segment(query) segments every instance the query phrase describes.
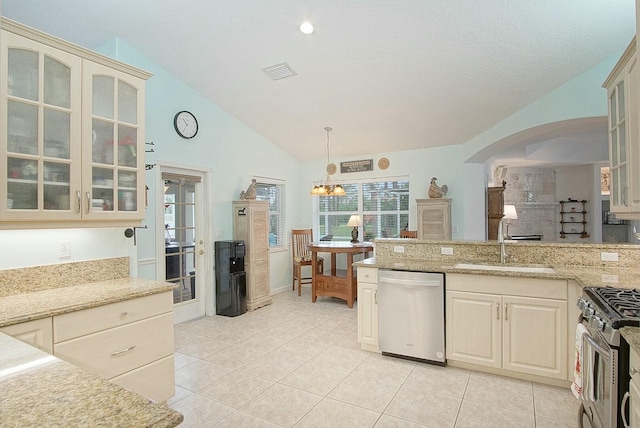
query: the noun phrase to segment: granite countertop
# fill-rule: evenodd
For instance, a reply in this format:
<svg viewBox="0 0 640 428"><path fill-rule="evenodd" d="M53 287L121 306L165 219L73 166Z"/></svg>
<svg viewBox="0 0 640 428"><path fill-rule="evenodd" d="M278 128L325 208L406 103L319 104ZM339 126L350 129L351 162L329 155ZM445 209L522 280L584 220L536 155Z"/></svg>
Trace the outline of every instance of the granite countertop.
<svg viewBox="0 0 640 428"><path fill-rule="evenodd" d="M146 279L125 277L127 278L114 279L86 284L51 289L0 297L0 327L75 311L173 290L175 284Z"/></svg>
<svg viewBox="0 0 640 428"><path fill-rule="evenodd" d="M0 426L11 427L45 426L50 427L84 426L99 427L123 427L127 426L146 427L175 427L183 421L183 415L162 404L152 403L140 395L128 391L99 377L0 332L0 390L4 391L0 400Z"/></svg>
<svg viewBox="0 0 640 428"><path fill-rule="evenodd" d="M640 327L625 326L620 329L620 333L624 339L628 342L630 347L636 354L640 354Z"/></svg>
<svg viewBox="0 0 640 428"><path fill-rule="evenodd" d="M638 274L638 269L632 268L585 266L543 266L553 268L556 273L526 272L495 270L471 269L456 268L455 265L463 262L459 260L450 262L441 260L417 259L401 259L373 257L354 263L356 266L413 271L472 274L552 279L575 280L580 286L597 286L601 287L608 286L622 288L635 288L640 287L640 278ZM494 263L473 262L479 264L493 265ZM495 266L511 266L509 264L501 265L495 262ZM521 264L512 266L541 266Z"/></svg>

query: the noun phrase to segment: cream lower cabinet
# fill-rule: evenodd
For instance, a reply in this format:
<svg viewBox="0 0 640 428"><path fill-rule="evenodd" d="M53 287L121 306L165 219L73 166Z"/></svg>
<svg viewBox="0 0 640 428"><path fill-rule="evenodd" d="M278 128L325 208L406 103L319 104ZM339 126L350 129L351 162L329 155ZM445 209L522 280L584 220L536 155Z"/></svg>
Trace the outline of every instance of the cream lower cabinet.
<svg viewBox="0 0 640 428"><path fill-rule="evenodd" d="M378 314L377 291L378 288L377 279L378 268L368 268L358 267L357 272L358 287L357 294L358 330L358 339L361 344L362 349L374 352L379 352L378 335Z"/></svg>
<svg viewBox="0 0 640 428"><path fill-rule="evenodd" d="M632 349L630 352L630 373L631 379L629 385L628 407L629 411L628 427L640 427L640 356Z"/></svg>
<svg viewBox="0 0 640 428"><path fill-rule="evenodd" d="M173 332L172 297L171 292L167 292L60 315L53 317L53 352L55 356L157 402L165 401L175 394L175 386L173 353L174 349Z"/></svg>
<svg viewBox="0 0 640 428"><path fill-rule="evenodd" d="M514 372L567 380L567 281L489 276L449 274L447 278L446 305L446 350L448 360L466 363Z"/></svg>
<svg viewBox="0 0 640 428"><path fill-rule="evenodd" d="M0 331L50 354L53 354L53 339L52 320L51 316L46 318L40 319L25 322L18 324L11 325L0 328Z"/></svg>

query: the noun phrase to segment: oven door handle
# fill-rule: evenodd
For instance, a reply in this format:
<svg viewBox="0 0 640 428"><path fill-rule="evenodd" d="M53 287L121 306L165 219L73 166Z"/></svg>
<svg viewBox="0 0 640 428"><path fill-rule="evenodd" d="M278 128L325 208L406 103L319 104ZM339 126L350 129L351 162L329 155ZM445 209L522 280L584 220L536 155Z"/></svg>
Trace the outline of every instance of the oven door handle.
<svg viewBox="0 0 640 428"><path fill-rule="evenodd" d="M595 342L595 340L587 333L585 333L584 336L587 341L599 354L603 354L608 360L610 357L610 352L605 349Z"/></svg>
<svg viewBox="0 0 640 428"><path fill-rule="evenodd" d="M588 331L583 334L582 365L580 373L582 388L581 398L586 401L596 401L594 378L597 375L593 372L600 368L594 366L596 353L600 355L607 360L610 360L610 352L595 342L595 341Z"/></svg>

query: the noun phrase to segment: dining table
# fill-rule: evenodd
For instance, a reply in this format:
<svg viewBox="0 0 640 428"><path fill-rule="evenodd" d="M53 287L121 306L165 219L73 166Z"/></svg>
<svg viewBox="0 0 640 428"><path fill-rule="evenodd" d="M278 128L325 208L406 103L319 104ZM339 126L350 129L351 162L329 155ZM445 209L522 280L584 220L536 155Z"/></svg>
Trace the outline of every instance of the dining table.
<svg viewBox="0 0 640 428"><path fill-rule="evenodd" d="M307 244L312 256L312 302L315 303L318 296L328 296L346 300L348 307L352 309L354 300L357 298L357 280L353 263L354 255L361 254L366 258L373 252L373 246L370 242L356 243L341 241L320 241ZM329 253L331 260L329 271L321 272L318 271L318 253ZM337 254L344 254L346 257L346 269L337 269Z"/></svg>

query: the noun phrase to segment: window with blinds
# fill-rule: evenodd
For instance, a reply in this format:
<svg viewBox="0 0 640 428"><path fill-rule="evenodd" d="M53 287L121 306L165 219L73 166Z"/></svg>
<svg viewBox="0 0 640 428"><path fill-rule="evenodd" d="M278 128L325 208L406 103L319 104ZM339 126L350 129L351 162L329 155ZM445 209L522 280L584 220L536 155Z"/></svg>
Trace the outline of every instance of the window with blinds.
<svg viewBox="0 0 640 428"><path fill-rule="evenodd" d="M362 240L370 241L377 237L399 237L400 231L408 228L409 214L409 182L408 177L400 177L395 179L379 180L365 180L357 182L341 183L346 192L346 196L320 196L314 199L314 210L315 214L314 235L321 237L331 235L333 241L350 241L352 227L346 225L352 214L359 214L363 220Z"/></svg>
<svg viewBox="0 0 640 428"><path fill-rule="evenodd" d="M284 180L261 177L254 177L256 180L256 200L269 201L269 242L270 248L286 247L287 239L285 228L286 223L285 218L285 184Z"/></svg>

